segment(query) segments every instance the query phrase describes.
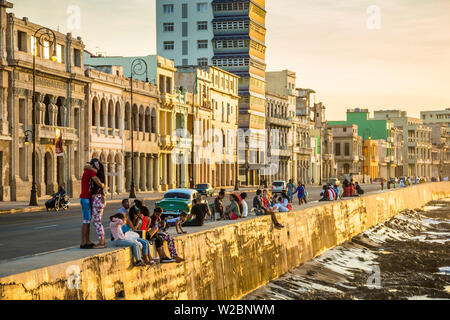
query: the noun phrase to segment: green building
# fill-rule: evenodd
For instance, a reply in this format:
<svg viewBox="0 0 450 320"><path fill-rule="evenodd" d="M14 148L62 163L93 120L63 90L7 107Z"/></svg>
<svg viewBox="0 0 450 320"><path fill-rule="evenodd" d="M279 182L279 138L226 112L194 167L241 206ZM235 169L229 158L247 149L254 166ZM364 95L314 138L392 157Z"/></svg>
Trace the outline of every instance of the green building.
<svg viewBox="0 0 450 320"><path fill-rule="evenodd" d="M391 176L390 170L393 162L393 152L392 147L393 139L394 123L388 119L377 120L369 118L369 113L368 109L354 108L356 109L348 109L346 115L346 121L328 121L329 126L338 125L347 125L354 124L358 125L358 135L362 137L365 140L384 140L387 142L385 150L386 150L386 154L380 154L380 165L386 164L387 176Z"/></svg>

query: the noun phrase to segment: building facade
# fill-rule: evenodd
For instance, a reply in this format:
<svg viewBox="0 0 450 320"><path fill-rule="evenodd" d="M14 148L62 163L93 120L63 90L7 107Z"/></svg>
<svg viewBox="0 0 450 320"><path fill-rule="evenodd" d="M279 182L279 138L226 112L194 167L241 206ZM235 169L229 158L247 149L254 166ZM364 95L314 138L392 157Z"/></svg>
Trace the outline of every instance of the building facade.
<svg viewBox="0 0 450 320"><path fill-rule="evenodd" d="M337 167L337 177L349 177L362 174L363 170L361 161L363 152L362 151L362 139L358 134L358 129L357 125L337 125L335 126L330 126L333 132L334 154L335 160Z"/></svg>
<svg viewBox="0 0 450 320"><path fill-rule="evenodd" d="M376 140L368 139L369 140L363 140L363 142L364 168L363 166L364 175L368 176L372 181L379 178L379 142Z"/></svg>
<svg viewBox="0 0 450 320"><path fill-rule="evenodd" d="M184 66L193 65L208 66L212 65L212 58L214 53L212 40L214 36L213 29L213 0L200 1L193 1L187 0L181 3L177 1L169 0L156 0L156 24L157 46L157 54L168 58L174 60L176 66Z"/></svg>
<svg viewBox="0 0 450 320"><path fill-rule="evenodd" d="M346 115L346 121L330 121L329 123L332 125L355 124L358 126L358 135L362 137L365 140L377 140L382 139L386 141L386 148L384 149L386 153L383 157L386 161L386 168L387 172L385 175L389 177L394 175L395 169L393 162L392 148L394 123L390 120L388 118L375 115L373 119L369 118L369 113L368 109L354 108L356 109L348 109Z"/></svg>
<svg viewBox="0 0 450 320"><path fill-rule="evenodd" d="M14 6L10 3L3 0L0 4L0 75L1 79L0 102L0 176L2 188L0 193L2 200L28 201L32 184L32 145L25 142L32 142L33 78L33 54L36 59L36 92L35 96L36 106L36 180L38 197L42 197L56 192L59 186L64 187L70 196L78 196L80 191L80 183L86 148L88 143L82 133L87 129L85 89L89 81L84 75L83 56L84 45L81 39L72 37L70 33L65 35L54 31L56 38L52 46L42 35L41 26L31 22L27 18L19 19L12 13L5 12ZM54 144L60 137L62 141L62 149Z"/></svg>
<svg viewBox="0 0 450 320"><path fill-rule="evenodd" d="M403 130L403 157L404 161L403 170L403 176L416 177L422 177L431 178L431 128L423 124L421 119L407 116L407 112L398 110L381 110L373 112L376 119L387 119L392 121L395 125Z"/></svg>

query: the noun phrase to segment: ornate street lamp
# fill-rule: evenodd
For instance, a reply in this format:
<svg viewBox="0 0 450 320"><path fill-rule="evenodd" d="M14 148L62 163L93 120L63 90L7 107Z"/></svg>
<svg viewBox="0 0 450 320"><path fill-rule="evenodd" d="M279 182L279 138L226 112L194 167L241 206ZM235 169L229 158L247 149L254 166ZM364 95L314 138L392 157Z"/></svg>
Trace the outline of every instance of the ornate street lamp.
<svg viewBox="0 0 450 320"><path fill-rule="evenodd" d="M134 124L133 109L134 111L133 104L133 74L138 76L146 74L146 82L148 82L148 66L145 60L141 58L137 58L132 61L131 68L130 86L131 98L131 144L132 164L131 168L132 170L131 174L130 193L130 198L136 198L134 179Z"/></svg>
<svg viewBox="0 0 450 320"><path fill-rule="evenodd" d="M44 27L37 29L34 34L33 57L33 93L32 97L33 101L32 106L32 116L33 122L32 131L28 130L24 133L26 134L25 144L29 143L28 138L28 133L31 133L33 146L32 153L32 186L29 205L32 206L37 206L38 204L37 200L36 177L36 64L37 46L39 45L50 50L52 47L52 53L51 57L52 61L57 61L56 42L56 36L53 30Z"/></svg>

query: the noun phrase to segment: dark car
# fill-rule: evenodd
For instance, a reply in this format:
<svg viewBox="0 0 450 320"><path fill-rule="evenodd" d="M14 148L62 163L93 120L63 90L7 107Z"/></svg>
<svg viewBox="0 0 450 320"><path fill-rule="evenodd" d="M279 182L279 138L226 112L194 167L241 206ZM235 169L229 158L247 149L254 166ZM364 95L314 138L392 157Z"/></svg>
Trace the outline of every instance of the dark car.
<svg viewBox="0 0 450 320"><path fill-rule="evenodd" d="M212 196L214 192L214 188L209 184L197 184L196 187L197 192L201 194L201 195Z"/></svg>

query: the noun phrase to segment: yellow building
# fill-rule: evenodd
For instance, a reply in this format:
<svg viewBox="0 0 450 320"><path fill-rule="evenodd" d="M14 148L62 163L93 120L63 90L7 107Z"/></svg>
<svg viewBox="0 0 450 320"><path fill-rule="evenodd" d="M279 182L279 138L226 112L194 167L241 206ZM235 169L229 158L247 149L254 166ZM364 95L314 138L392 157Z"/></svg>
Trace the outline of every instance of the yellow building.
<svg viewBox="0 0 450 320"><path fill-rule="evenodd" d="M379 177L379 158L378 145L378 141L370 139L368 140L364 140L363 144L364 164L364 174L369 176L373 180Z"/></svg>

